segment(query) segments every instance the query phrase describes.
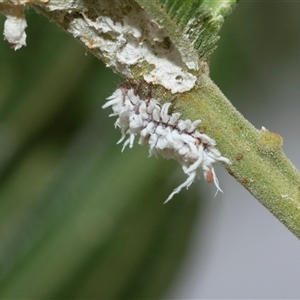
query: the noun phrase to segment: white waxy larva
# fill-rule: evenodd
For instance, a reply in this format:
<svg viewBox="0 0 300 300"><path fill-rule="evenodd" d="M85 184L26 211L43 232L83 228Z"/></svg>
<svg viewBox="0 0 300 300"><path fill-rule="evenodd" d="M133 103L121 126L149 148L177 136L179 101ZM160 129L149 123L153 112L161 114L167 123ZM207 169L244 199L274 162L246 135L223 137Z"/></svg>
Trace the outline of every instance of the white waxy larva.
<svg viewBox="0 0 300 300"><path fill-rule="evenodd" d="M139 137L138 143L142 145L149 144L149 156L159 154L168 159L176 159L182 166L184 173L189 177L172 192L165 202L167 202L184 187L188 188L199 174L201 169L208 183L213 181L218 191L221 191L218 180L214 171L213 164L219 161L230 164L229 159L223 157L216 147L215 141L207 135L202 133L195 128L201 123L200 119L193 122L189 119L185 120L180 119L180 113L175 113L169 114L169 109L172 103L166 103L161 106L157 100L152 98L142 99L136 94L134 89L121 85L107 100L103 107L104 108L111 106L113 110L112 116L118 116L115 126L120 128L122 136L118 143L123 142L127 134L129 137L124 141L122 152L127 145L131 148L133 145L135 137Z"/></svg>

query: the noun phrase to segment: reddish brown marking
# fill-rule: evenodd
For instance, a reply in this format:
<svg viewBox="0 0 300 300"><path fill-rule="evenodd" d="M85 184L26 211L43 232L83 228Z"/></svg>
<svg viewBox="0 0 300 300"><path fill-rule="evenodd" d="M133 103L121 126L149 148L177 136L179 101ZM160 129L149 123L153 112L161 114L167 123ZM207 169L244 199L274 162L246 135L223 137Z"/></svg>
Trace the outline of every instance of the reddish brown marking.
<svg viewBox="0 0 300 300"><path fill-rule="evenodd" d="M125 102L125 98L128 92L128 87L126 82L119 84L118 89L119 87L122 91L123 102L124 100Z"/></svg>
<svg viewBox="0 0 300 300"><path fill-rule="evenodd" d="M213 177L213 173L211 169L210 168L206 174L206 180L208 183L212 183L214 178Z"/></svg>
<svg viewBox="0 0 300 300"><path fill-rule="evenodd" d="M196 147L197 146L201 143L201 139L198 138L194 138L195 142Z"/></svg>
<svg viewBox="0 0 300 300"><path fill-rule="evenodd" d="M126 81L118 85L118 89L119 88L123 90L127 90L131 88L130 82Z"/></svg>
<svg viewBox="0 0 300 300"><path fill-rule="evenodd" d="M228 173L232 176L235 177L234 172L229 168L227 168Z"/></svg>
<svg viewBox="0 0 300 300"><path fill-rule="evenodd" d="M125 84L127 85L128 89L133 88L135 88L137 85L133 78L128 78L127 80L126 78Z"/></svg>
<svg viewBox="0 0 300 300"><path fill-rule="evenodd" d="M248 186L249 182L247 179L243 179L241 182L243 186L246 186L244 187Z"/></svg>
<svg viewBox="0 0 300 300"><path fill-rule="evenodd" d="M180 98L184 100L184 101L190 99L184 94L180 94Z"/></svg>
<svg viewBox="0 0 300 300"><path fill-rule="evenodd" d="M243 159L243 154L242 153L238 153L236 157L236 161L237 159L238 161Z"/></svg>

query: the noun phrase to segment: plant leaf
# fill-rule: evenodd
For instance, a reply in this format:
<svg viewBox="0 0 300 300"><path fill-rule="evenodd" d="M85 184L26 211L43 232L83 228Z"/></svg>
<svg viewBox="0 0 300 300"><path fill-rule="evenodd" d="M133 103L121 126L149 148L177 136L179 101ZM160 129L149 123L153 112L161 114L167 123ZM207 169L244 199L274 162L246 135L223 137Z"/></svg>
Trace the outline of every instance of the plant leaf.
<svg viewBox="0 0 300 300"><path fill-rule="evenodd" d="M219 38L218 34L223 23L225 17L229 15L232 10L233 5L238 1L234 0L214 1L208 0L180 0L182 1L174 0L135 0L162 25L171 39L178 47L180 51L185 57L186 63L196 59L195 52L200 60L207 58L213 52L216 47L216 43Z"/></svg>

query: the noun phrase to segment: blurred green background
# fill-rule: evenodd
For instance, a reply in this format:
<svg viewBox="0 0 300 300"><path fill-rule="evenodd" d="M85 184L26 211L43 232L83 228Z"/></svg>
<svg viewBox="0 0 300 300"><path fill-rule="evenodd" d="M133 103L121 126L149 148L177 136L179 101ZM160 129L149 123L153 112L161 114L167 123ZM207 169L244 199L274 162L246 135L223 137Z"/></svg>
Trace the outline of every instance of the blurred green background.
<svg viewBox="0 0 300 300"><path fill-rule="evenodd" d="M0 299L110 299L158 298L168 286L176 271L187 247L192 226L201 204L196 187L182 193L167 205L162 204L173 189L185 179L177 163L148 157L148 149L137 146L121 153L122 145L116 145L121 133L113 127L115 119L107 117L111 112L101 108L107 98L122 81L93 56L87 53L84 47L43 17L38 15L32 10L27 10L27 47L15 52L2 40L0 47L0 220ZM1 17L1 33L5 17Z"/></svg>

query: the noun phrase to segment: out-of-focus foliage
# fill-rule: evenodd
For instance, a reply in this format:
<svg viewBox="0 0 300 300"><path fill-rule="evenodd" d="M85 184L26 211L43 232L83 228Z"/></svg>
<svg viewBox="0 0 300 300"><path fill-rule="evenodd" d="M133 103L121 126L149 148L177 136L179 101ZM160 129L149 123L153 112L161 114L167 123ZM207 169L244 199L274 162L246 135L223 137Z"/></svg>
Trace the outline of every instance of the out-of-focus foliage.
<svg viewBox="0 0 300 300"><path fill-rule="evenodd" d="M121 145L115 145L121 134L113 128L114 119L108 117L109 112L101 109L106 97L110 95L121 80L115 76L97 60L85 52L84 48L43 18L30 11L27 14L27 47L15 52L3 41L0 45L0 246L0 299L13 299L19 298L30 299L108 299L157 298L165 289L174 275L187 244L190 231L201 201L195 190L184 191L168 204L163 206L163 201L182 178L171 180L172 174L178 164L153 158L147 159L147 149L138 146L121 154ZM1 31L5 19L1 18Z"/></svg>

